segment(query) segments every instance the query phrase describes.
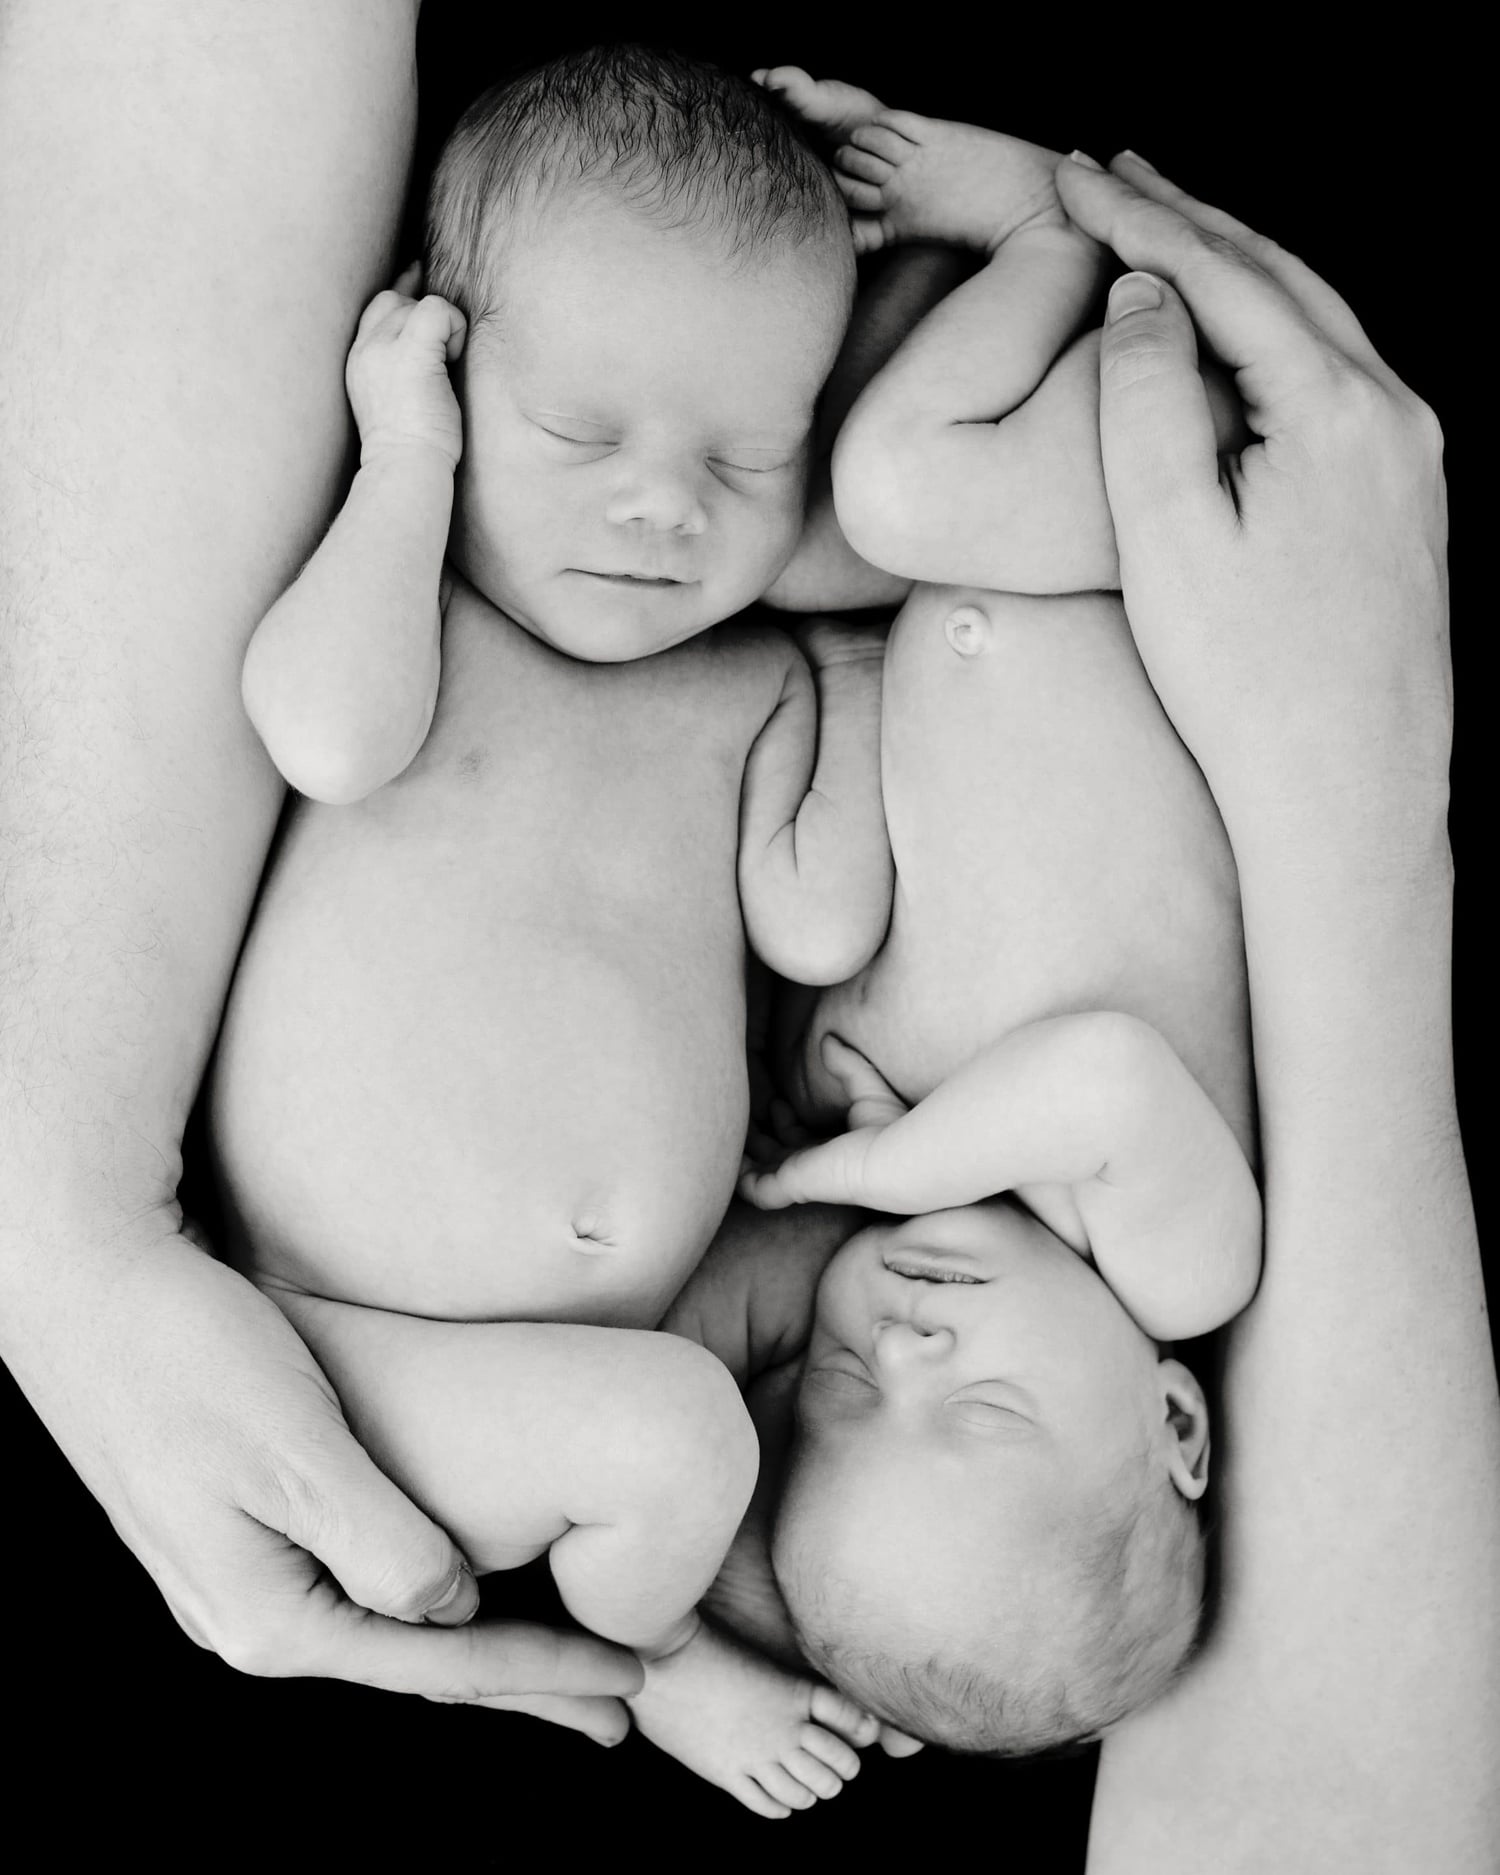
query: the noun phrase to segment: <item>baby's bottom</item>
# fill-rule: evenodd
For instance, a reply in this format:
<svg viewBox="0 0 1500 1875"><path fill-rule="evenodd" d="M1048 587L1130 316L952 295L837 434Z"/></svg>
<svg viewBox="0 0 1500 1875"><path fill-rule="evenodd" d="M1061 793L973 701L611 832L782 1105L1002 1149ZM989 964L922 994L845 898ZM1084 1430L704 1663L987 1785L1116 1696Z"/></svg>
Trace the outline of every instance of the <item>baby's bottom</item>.
<svg viewBox="0 0 1500 1875"><path fill-rule="evenodd" d="M702 1347L667 1333L555 1323L456 1322L408 1316L264 1285L312 1350L332 1384L353 1432L383 1471L452 1535L477 1574L518 1567L546 1551L564 1603L580 1624L647 1654L668 1650L693 1627L692 1612L716 1574L751 1495L759 1460L755 1432L728 1370Z"/></svg>

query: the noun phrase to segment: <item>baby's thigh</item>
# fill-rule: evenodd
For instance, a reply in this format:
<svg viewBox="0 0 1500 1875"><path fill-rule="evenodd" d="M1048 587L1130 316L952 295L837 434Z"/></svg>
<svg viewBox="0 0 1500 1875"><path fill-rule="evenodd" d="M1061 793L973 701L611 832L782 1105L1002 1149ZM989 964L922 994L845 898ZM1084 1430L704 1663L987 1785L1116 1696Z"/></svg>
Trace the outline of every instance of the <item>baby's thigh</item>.
<svg viewBox="0 0 1500 1875"><path fill-rule="evenodd" d="M310 1296L274 1282L261 1282L309 1346L336 1391L345 1418L362 1446L388 1476L454 1538L478 1573L521 1566L546 1550L567 1528L553 1478L544 1397L517 1397L525 1350L506 1346L516 1330L535 1329L533 1324L446 1322ZM520 1364L506 1357L521 1352Z"/></svg>

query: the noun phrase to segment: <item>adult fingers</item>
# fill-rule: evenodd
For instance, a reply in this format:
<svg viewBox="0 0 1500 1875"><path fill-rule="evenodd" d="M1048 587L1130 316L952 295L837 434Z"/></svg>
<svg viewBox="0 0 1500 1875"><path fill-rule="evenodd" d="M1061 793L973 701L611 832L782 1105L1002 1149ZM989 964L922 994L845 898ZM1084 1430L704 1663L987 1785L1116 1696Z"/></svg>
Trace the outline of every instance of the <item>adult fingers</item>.
<svg viewBox="0 0 1500 1875"><path fill-rule="evenodd" d="M599 1697L534 1694L484 1697L468 1703L488 1709L522 1713L584 1734L602 1745L611 1746L623 1741L631 1729L628 1711L621 1700Z"/></svg>
<svg viewBox="0 0 1500 1875"><path fill-rule="evenodd" d="M1288 292L1308 316L1329 338L1369 369L1386 369L1350 307L1333 288L1296 256L1225 211L1203 203L1160 174L1146 160L1127 150L1111 160L1110 168L1146 196L1174 207L1201 228L1230 240Z"/></svg>
<svg viewBox="0 0 1500 1875"><path fill-rule="evenodd" d="M1328 389L1349 366L1284 286L1226 236L1200 226L1177 207L1144 194L1127 179L1068 158L1058 165L1056 182L1069 215L1090 234L1110 246L1130 269L1147 270L1173 283L1216 355L1236 372L1252 427L1264 437L1285 423L1309 393Z"/></svg>
<svg viewBox="0 0 1500 1875"><path fill-rule="evenodd" d="M1133 272L1115 283L1110 295L1100 352L1100 437L1106 488L1124 558L1143 532L1158 527L1207 529L1223 523L1226 497L1220 483L1214 420L1200 371L1192 322L1178 294L1152 275Z"/></svg>
<svg viewBox="0 0 1500 1875"><path fill-rule="evenodd" d="M546 1692L626 1696L640 1689L643 1674L635 1655L590 1636L561 1635L526 1623L463 1628L478 1606L477 1585L453 1541L382 1473L349 1433L339 1430L316 1475L280 1492L283 1514L275 1519L289 1546L317 1557L345 1595L325 1580L299 1598L250 1648L270 1659L286 1652L291 1664L263 1669L345 1678L399 1690L461 1698L487 1694ZM284 1578L290 1589L295 1563Z"/></svg>
<svg viewBox="0 0 1500 1875"><path fill-rule="evenodd" d="M329 1677L445 1701L474 1702L496 1696L539 1693L626 1698L639 1692L645 1677L636 1656L588 1634L564 1634L527 1622L483 1622L454 1628L414 1625L373 1614L346 1601L326 1581L306 1596L294 1620L277 1633L273 1623L247 1648L220 1648L232 1665L255 1674Z"/></svg>

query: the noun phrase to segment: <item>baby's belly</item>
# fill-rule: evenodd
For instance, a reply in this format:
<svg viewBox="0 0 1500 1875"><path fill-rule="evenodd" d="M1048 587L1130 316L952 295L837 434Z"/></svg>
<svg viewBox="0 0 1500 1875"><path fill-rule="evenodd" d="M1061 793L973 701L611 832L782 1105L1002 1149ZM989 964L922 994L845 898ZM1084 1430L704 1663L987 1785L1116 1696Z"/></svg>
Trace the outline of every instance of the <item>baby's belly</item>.
<svg viewBox="0 0 1500 1875"><path fill-rule="evenodd" d="M819 1067L818 1042L831 1029L868 1054L908 1100L919 1099L982 1048L1028 1021L1076 1010L1119 1008L1161 1029L1246 1140L1251 1114L1246 993L1236 878L1226 836L1200 773L1170 726L1140 665L1118 600L1102 594L1041 598L919 587L892 635L883 699L883 788L899 878L890 933L882 953L860 977L820 998L798 1049L806 1105L825 1113L832 1091ZM973 609L966 629L950 634L944 624L961 606Z"/></svg>
<svg viewBox="0 0 1500 1875"><path fill-rule="evenodd" d="M408 1313L455 1319L550 1319L652 1327L711 1238L732 1194L746 1123L742 938L732 883L670 904L654 923L636 907L618 917L590 896L508 874L450 837L374 837L362 810L304 810L272 875L238 975L214 1076L213 1139L242 1260L258 1276L316 1294Z"/></svg>

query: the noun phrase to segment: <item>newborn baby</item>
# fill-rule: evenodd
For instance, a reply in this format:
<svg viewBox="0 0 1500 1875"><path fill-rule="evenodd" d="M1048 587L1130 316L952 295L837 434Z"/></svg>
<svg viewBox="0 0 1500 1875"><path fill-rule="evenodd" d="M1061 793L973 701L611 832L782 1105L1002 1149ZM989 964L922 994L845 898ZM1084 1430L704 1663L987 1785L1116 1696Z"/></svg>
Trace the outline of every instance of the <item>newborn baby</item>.
<svg viewBox="0 0 1500 1875"><path fill-rule="evenodd" d="M832 135L861 245L926 237L969 245L983 263L907 340L852 410L834 453L833 501L853 547L916 584L889 638L883 699L882 790L898 877L891 926L879 955L847 984L802 998L783 1034L781 1073L804 1124L839 1122L858 1095L885 1121L915 1104L887 1133L858 1130L745 1183L760 1204L816 1197L922 1215L861 1233L824 1276L797 1400L798 1437L775 1530L775 1571L806 1656L869 1709L924 1737L967 1749L1020 1754L1088 1737L1159 1692L1188 1655L1199 1619L1208 1432L1201 1389L1156 1343L1211 1330L1249 1301L1260 1266L1246 994L1234 865L1212 800L1145 680L1119 599L1097 589L1119 584L1097 455L1097 340L1079 339L1036 388L1089 309L1101 259L1056 202L1051 154L991 133L887 111L867 94L786 68L765 78Z"/></svg>
<svg viewBox="0 0 1500 1875"><path fill-rule="evenodd" d="M832 176L762 91L690 61L623 48L565 58L479 101L455 131L436 172L429 209L428 298L382 293L363 318L347 372L362 442L360 472L323 545L255 633L243 673L246 707L280 768L302 792L256 914L232 993L212 1091L213 1137L241 1262L283 1307L321 1360L362 1443L459 1542L477 1571L514 1566L547 1550L565 1602L581 1623L642 1653L649 1677L634 1712L648 1734L768 1816L834 1793L876 1727L831 1690L782 1674L706 1629L692 1612L731 1539L755 1476L754 1432L723 1368L655 1327L724 1216L746 1138L745 937L778 972L814 983L844 979L876 950L889 913L890 864L878 794L880 641L827 624L802 634L818 678L785 632L739 614L788 566L802 529L815 404L845 332L855 270L847 216ZM589 1702L508 1702L584 1723Z"/></svg>

